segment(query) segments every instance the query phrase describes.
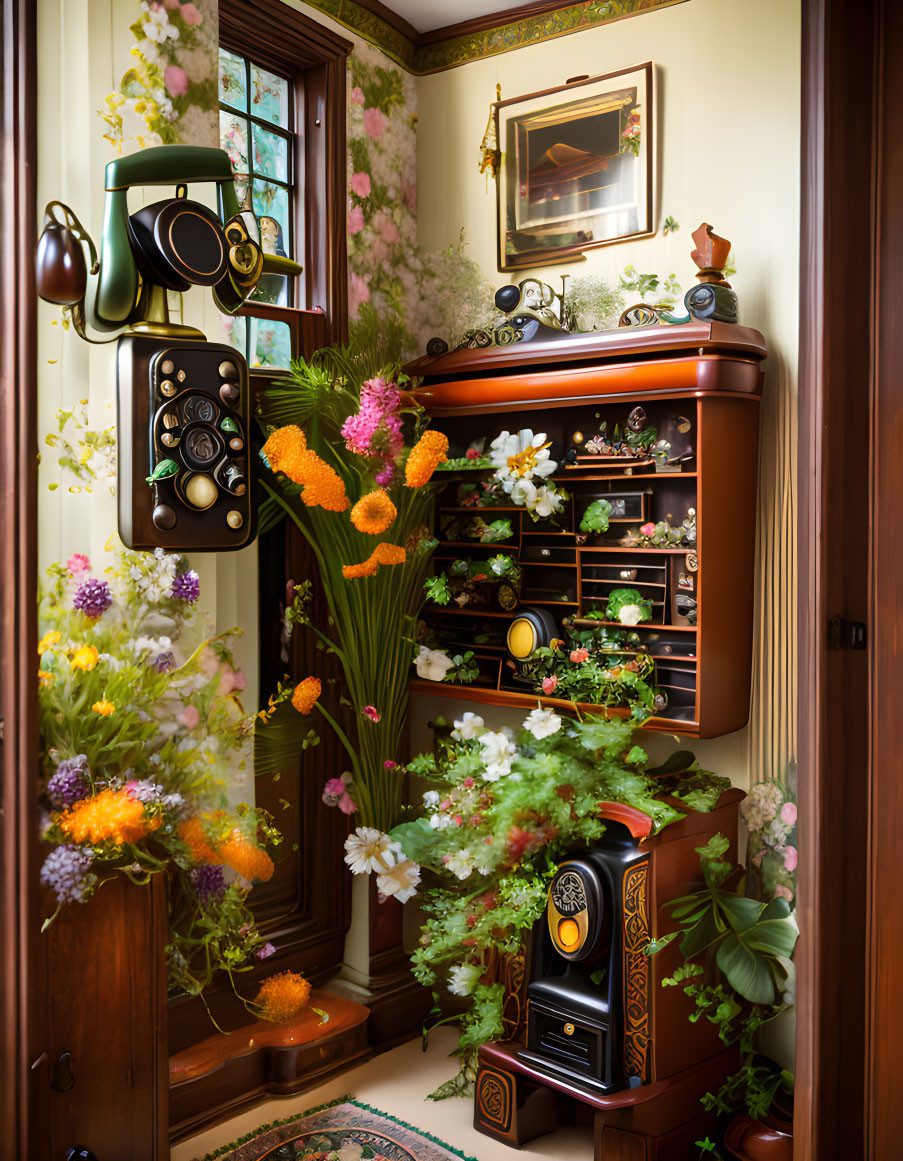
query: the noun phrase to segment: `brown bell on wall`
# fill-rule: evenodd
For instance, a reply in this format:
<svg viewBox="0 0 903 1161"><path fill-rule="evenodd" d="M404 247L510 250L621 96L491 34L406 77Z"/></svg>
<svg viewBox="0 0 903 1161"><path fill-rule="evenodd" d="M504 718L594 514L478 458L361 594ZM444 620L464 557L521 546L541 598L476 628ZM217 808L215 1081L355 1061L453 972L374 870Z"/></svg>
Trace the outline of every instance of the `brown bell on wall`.
<svg viewBox="0 0 903 1161"><path fill-rule="evenodd" d="M43 224L36 251L36 286L38 294L43 300L60 305L70 306L84 299L87 287L87 266L79 237L68 221L58 221L53 207L67 208L56 202L50 202L46 208Z"/></svg>

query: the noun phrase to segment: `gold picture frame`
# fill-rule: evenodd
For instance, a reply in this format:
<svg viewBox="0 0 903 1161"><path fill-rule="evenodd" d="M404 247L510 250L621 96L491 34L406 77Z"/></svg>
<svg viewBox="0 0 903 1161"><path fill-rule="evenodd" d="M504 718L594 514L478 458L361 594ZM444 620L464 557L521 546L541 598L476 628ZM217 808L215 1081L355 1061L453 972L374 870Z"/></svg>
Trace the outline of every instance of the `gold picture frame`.
<svg viewBox="0 0 903 1161"><path fill-rule="evenodd" d="M498 270L503 271L577 260L585 250L653 234L654 69L652 61L607 74L576 80L561 86L494 103L500 162L497 186Z"/></svg>

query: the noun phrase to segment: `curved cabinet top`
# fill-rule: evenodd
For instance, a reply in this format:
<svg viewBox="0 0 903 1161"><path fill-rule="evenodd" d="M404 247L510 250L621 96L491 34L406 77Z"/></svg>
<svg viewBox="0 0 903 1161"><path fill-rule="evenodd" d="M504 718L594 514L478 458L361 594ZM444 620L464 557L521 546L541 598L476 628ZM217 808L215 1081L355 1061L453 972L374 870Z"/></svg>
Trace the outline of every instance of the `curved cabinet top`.
<svg viewBox="0 0 903 1161"><path fill-rule="evenodd" d="M409 375L419 378L431 397L424 401L428 410L435 413L490 411L516 403L529 408L580 402L601 396L662 396L683 394L759 396L761 392L761 363L767 352L764 337L756 330L733 324L696 322L685 324L625 328L567 336L560 339L454 351L434 358L422 357L405 367Z"/></svg>

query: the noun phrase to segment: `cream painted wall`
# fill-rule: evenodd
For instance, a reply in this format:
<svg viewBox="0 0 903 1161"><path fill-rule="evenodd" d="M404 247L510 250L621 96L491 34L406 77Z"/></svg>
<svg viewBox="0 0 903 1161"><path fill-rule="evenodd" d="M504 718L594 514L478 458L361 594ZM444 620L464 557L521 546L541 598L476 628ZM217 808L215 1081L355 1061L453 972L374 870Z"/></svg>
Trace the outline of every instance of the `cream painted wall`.
<svg viewBox="0 0 903 1161"><path fill-rule="evenodd" d="M96 112L131 63L130 50L134 42L128 27L140 12L139 0L38 0L39 60L38 109L38 207L55 198L68 203L98 243L103 219L104 166L115 157L112 145L103 138L104 126ZM61 317L57 308L41 302L38 315L39 403L39 438L56 429L56 412L88 398L89 426L99 429L115 425L115 344L91 346L52 323ZM95 486L89 494L57 467L57 455L43 446L39 493L39 557L41 569L78 551L88 554L96 568L102 569L107 546L118 546L116 500L105 486ZM191 561L201 578L201 605L219 631L240 625L244 632L236 647L237 660L249 679L244 701L247 708L257 708L257 554L254 546L237 553L192 555ZM185 321L202 328L211 340L218 341L223 331L209 293L198 287L184 296ZM130 209L162 196L160 188L134 191L130 198ZM192 195L213 205L213 199L201 186L193 188ZM240 796L253 795L253 786L244 786ZM52 493L47 486L57 481L60 487Z"/></svg>
<svg viewBox="0 0 903 1161"><path fill-rule="evenodd" d="M740 296L742 323L761 329L770 346L761 427L760 501L758 514L756 647L752 714L749 728L727 738L691 743L701 761L743 786L764 776L780 776L794 750L794 482L798 296L800 46L798 0L694 0L418 79L419 122L418 145L419 244L429 251L451 244L464 226L471 254L494 286L526 275L497 272L495 189L478 171L478 148L497 81L504 99L565 83L572 76L601 74L652 59L657 68L658 191L655 236L591 251L584 262L529 271L556 283L560 273L598 273L614 283L627 263L643 272L676 273L686 290L693 281L690 232L704 219L732 240L738 273L731 281ZM437 713L454 714L472 706L447 699L420 697L414 699L413 741L416 748L429 745L425 722ZM673 738L650 734L643 739L654 754L672 748ZM665 238L659 229L667 214L679 220L680 231ZM517 724L518 714L491 710L491 722Z"/></svg>

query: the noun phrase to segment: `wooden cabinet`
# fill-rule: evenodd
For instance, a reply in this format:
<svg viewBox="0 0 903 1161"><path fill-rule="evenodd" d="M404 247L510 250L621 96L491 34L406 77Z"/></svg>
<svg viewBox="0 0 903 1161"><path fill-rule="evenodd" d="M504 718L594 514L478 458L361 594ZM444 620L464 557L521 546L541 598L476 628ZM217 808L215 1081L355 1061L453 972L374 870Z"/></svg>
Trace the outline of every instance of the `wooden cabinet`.
<svg viewBox="0 0 903 1161"><path fill-rule="evenodd" d="M759 405L765 344L759 332L733 324L695 323L599 332L542 343L459 351L414 363L408 371L422 378L423 398L435 425L450 437L450 457L463 457L473 439L526 428L544 432L558 466L551 479L569 495L555 520L537 520L502 494L485 506L473 506L473 482L489 480L493 470L448 472L437 512L437 570L447 570L455 560L478 561L502 554L515 558L520 573L516 592L499 593L488 568L489 588L443 606L428 602L424 614L431 640L451 653L472 649L480 675L469 685L414 680L413 691L509 706L536 706L538 686L525 678L506 646L511 620L531 607L551 615L560 633L603 625L614 632L616 654L625 664L641 654L653 659L657 707L647 727L708 738L743 728L748 718L751 657ZM586 445L603 431L609 444L625 434L631 414L670 445L658 457L589 453ZM649 604L651 619L634 627L605 621L608 596L617 587L636 589ZM638 532L643 524L665 521L676 527L695 514L695 531L675 545L653 546ZM600 497L612 504L607 531L588 534L579 531L586 507ZM510 521L511 536L487 544L473 538L473 518ZM542 701L565 709L570 702L552 695ZM628 714L626 702L609 712Z"/></svg>

